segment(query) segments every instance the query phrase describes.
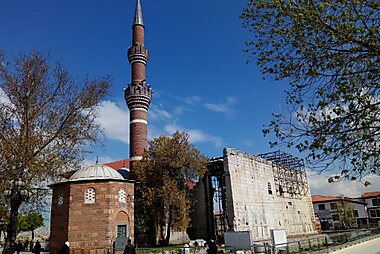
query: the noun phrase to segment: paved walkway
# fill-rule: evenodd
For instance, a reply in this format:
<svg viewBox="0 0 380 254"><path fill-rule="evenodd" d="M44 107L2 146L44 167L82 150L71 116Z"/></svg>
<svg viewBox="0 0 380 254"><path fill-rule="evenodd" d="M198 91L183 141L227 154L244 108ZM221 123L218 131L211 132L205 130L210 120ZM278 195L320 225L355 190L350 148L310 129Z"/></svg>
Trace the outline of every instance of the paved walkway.
<svg viewBox="0 0 380 254"><path fill-rule="evenodd" d="M358 254L356 253L363 254L380 254L380 238L375 238L377 239L370 240L347 248L333 252L330 253L339 254Z"/></svg>

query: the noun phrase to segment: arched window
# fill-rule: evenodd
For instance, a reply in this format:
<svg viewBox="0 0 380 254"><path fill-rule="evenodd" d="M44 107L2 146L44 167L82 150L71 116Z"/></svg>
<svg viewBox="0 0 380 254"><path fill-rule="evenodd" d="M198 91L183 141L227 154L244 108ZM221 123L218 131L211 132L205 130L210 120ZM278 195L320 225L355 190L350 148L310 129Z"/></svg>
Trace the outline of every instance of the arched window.
<svg viewBox="0 0 380 254"><path fill-rule="evenodd" d="M268 182L268 194L272 195L272 191L270 182Z"/></svg>
<svg viewBox="0 0 380 254"><path fill-rule="evenodd" d="M84 202L86 204L94 204L96 199L96 195L95 190L94 188L89 188L85 191Z"/></svg>
<svg viewBox="0 0 380 254"><path fill-rule="evenodd" d="M62 192L60 192L58 196L58 200L57 204L60 206L63 205L64 201L64 193Z"/></svg>
<svg viewBox="0 0 380 254"><path fill-rule="evenodd" d="M124 188L121 188L119 191L119 202L122 203L126 203L126 192Z"/></svg>
<svg viewBox="0 0 380 254"><path fill-rule="evenodd" d="M129 194L127 196L127 202L129 206L133 201L133 197Z"/></svg>

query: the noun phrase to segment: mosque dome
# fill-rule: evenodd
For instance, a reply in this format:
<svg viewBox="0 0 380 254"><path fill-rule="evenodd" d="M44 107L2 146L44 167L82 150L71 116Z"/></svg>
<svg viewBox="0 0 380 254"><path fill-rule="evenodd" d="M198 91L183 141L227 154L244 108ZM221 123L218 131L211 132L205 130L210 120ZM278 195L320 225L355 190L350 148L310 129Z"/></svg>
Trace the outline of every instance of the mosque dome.
<svg viewBox="0 0 380 254"><path fill-rule="evenodd" d="M124 180L123 176L116 170L110 167L109 166L96 164L79 170L74 173L69 179L70 182L74 181L91 180Z"/></svg>

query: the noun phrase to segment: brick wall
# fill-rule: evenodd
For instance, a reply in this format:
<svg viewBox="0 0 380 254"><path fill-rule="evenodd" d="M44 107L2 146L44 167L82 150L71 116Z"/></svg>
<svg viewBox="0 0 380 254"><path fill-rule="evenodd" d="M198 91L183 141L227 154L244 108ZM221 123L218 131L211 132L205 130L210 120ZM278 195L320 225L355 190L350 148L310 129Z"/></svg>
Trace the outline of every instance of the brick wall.
<svg viewBox="0 0 380 254"><path fill-rule="evenodd" d="M52 228L63 227L62 232L52 231L51 253L56 253L67 239L70 243L70 248L73 253L88 253L92 252L101 253L105 252L112 247L117 235L117 225L127 225L127 237L133 239L134 225L134 204L133 200L134 194L134 184L129 182L119 181L97 181L93 182L71 182L61 185L53 186ZM54 211L61 210L54 202L55 194L60 191L61 186L66 186L70 195L67 209L66 213L60 212L60 213ZM97 196L94 204L84 204L84 193L89 188L94 188ZM127 203L119 203L119 189L124 188L126 192ZM62 225L63 221L67 221L65 225Z"/></svg>
<svg viewBox="0 0 380 254"><path fill-rule="evenodd" d="M52 187L53 189L52 203L51 212L50 240L50 248L52 253L57 253L63 245L67 239L68 233L69 204L68 199L70 195L70 186L66 183L60 183L62 184L57 184ZM63 199L63 203L59 204L58 201L60 195Z"/></svg>

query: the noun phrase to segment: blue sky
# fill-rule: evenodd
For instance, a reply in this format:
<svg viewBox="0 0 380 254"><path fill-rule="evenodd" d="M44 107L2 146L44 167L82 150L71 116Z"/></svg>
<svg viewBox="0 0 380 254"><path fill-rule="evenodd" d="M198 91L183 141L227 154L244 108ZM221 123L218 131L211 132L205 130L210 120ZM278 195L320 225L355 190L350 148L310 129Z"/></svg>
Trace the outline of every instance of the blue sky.
<svg viewBox="0 0 380 254"><path fill-rule="evenodd" d="M200 151L210 157L222 157L223 147L231 147L255 154L271 151L268 138L263 137L261 130L271 119L271 113L281 111L286 107L283 99L284 93L288 86L286 81L276 83L270 78L264 79L255 63L246 64L246 58L243 54L244 44L252 35L242 27L239 17L247 1L225 0L161 0L142 0L145 28L145 45L150 51L150 60L147 67L147 81L154 90L153 99L149 112L149 137L153 138L162 135L170 135L177 129L189 132L191 140ZM41 0L0 0L0 48L10 55L35 49L49 55L49 60L53 62L60 61L75 77L99 77L109 74L114 77L114 85L108 98L102 103L98 121L105 130L106 138L104 147L94 147L94 153L88 156L87 161L92 163L98 155L101 163L127 158L129 153L128 136L129 117L122 90L130 81L130 67L126 54L128 48L131 44L131 28L135 5L135 0L67 0L63 1ZM321 187L328 176L308 177L313 191L320 193L327 190ZM301 156L292 150L292 155ZM361 191L361 186L355 188Z"/></svg>

